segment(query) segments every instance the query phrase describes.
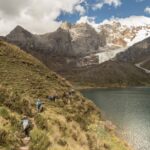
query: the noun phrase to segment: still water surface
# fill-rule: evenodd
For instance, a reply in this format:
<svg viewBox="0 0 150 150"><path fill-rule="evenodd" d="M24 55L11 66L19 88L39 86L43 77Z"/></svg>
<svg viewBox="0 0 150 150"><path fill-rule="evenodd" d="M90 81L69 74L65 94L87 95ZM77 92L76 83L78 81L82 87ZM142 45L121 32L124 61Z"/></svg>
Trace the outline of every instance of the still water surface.
<svg viewBox="0 0 150 150"><path fill-rule="evenodd" d="M106 119L108 119L118 126L118 128L122 130L122 135L127 139L130 144L134 146L135 150L150 150L150 88L129 88L127 89L97 89L83 90L82 92L84 96L92 100L101 110Z"/></svg>

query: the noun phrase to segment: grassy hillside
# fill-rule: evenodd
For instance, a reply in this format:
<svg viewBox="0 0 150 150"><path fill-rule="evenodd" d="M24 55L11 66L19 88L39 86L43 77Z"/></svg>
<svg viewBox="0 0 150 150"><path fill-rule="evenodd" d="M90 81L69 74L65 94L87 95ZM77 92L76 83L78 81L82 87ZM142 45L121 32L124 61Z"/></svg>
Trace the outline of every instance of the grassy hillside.
<svg viewBox="0 0 150 150"><path fill-rule="evenodd" d="M133 64L123 62L115 61L109 61L100 65L74 69L70 70L67 70L69 71L61 74L66 77L69 80L73 82L73 84L78 85L82 87L118 87L137 86L143 86L150 85L150 76L140 69L135 67Z"/></svg>
<svg viewBox="0 0 150 150"><path fill-rule="evenodd" d="M83 97L77 92L67 97L62 97L63 93L71 90L72 88L70 84L64 79L57 75L53 72L51 72L42 64L40 62L24 52L17 47L7 43L0 41L0 150L21 150L21 148L24 144L20 121L23 116L26 115L29 117L32 122L33 126L30 135L30 139L29 143L26 148L26 150L129 150L130 148L123 141L116 137L109 124L102 120L100 112L92 102L88 100ZM40 98L44 103L44 111L41 113L36 113L35 104L35 99ZM55 102L50 102L45 98L49 95L56 95L60 98Z"/></svg>

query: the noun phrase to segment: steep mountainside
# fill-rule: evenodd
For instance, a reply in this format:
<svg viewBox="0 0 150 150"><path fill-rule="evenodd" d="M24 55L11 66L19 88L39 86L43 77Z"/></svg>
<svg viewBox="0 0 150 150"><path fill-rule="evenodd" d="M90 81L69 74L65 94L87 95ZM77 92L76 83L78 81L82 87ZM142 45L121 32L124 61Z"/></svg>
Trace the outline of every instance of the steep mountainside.
<svg viewBox="0 0 150 150"><path fill-rule="evenodd" d="M134 45L124 52L121 53L117 55L117 59L122 61L134 63L134 64L137 63L141 63L141 65L143 65L147 68L149 68L150 64L149 65L150 59L150 38L148 38L144 40L143 41L138 43Z"/></svg>
<svg viewBox="0 0 150 150"><path fill-rule="evenodd" d="M113 134L111 123L103 121L99 111L93 103L81 96L79 92L75 91L73 93L63 96L65 92L69 93L72 88L70 84L67 81L51 71L41 63L30 55L27 54L17 47L2 41L0 41L0 111L0 149L5 150L9 149L14 150L53 150L93 150L105 150L109 149L114 150L129 150L130 148ZM24 115L28 116L32 123L32 128L30 132L30 137L27 144L25 141L20 122ZM35 100L39 97L44 103L44 111L40 113L36 113ZM50 101L46 98L49 95L58 97L56 102Z"/></svg>
<svg viewBox="0 0 150 150"><path fill-rule="evenodd" d="M100 38L100 36L90 25L86 24L75 25L73 26L69 29L65 26L67 25L62 24L62 26L52 33L48 33L43 35L34 35L23 28L19 26L18 26L6 36L7 40L25 49L26 50L32 50L40 52L45 52L46 54L71 56L76 56L80 57L81 55L85 56L92 53L96 52L99 50L99 46L103 46L103 38Z"/></svg>
<svg viewBox="0 0 150 150"><path fill-rule="evenodd" d="M72 43L73 51L74 51L78 54L84 55L83 56L92 54L93 53L98 53L96 52L100 51L100 47L101 47L105 46L106 42L105 44L105 38L101 35L96 32L94 28L88 24L86 23L80 23L82 24L77 24L73 26L72 27L69 31L71 35L72 39Z"/></svg>
<svg viewBox="0 0 150 150"><path fill-rule="evenodd" d="M7 38L7 40L12 42L21 47L25 47L27 49L25 50L29 50L36 49L42 47L41 39L40 39L36 36L31 33L23 28L24 27L18 26L8 34L6 38Z"/></svg>
<svg viewBox="0 0 150 150"><path fill-rule="evenodd" d="M75 68L71 70L62 72L59 72L74 84L74 85L84 87L118 87L137 86L141 86L150 85L150 75L145 73L144 71L140 69L135 67L133 64L117 61L109 61L100 65L90 66L89 67Z"/></svg>

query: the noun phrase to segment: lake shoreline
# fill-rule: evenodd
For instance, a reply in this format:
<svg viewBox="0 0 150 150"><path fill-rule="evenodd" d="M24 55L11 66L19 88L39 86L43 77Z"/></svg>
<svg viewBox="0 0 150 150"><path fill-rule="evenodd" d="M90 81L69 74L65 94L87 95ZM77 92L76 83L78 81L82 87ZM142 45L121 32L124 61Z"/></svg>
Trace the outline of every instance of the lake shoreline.
<svg viewBox="0 0 150 150"><path fill-rule="evenodd" d="M122 89L135 88L150 88L150 86L123 86L117 87L113 86L105 87L94 86L96 87L86 86L75 86L74 89L81 91L87 90L91 90L102 89Z"/></svg>

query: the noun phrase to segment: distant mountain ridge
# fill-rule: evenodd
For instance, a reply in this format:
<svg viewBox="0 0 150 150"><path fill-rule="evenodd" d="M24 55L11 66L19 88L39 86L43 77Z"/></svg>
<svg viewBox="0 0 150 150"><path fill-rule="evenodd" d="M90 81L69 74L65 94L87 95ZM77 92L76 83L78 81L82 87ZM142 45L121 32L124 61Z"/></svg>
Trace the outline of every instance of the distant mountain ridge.
<svg viewBox="0 0 150 150"><path fill-rule="evenodd" d="M67 22L62 23L62 25L54 32L41 35L35 35L26 30L22 27L18 26L5 37L10 42L16 44L22 48L26 50L33 50L34 55L37 51L48 55L54 55L58 56L59 55L63 56L76 57L80 59L82 63L85 57L89 56L89 62L90 62L94 54L97 58L95 63L102 63L106 61L110 60L116 56L120 52L125 51L129 47L149 37L150 37L150 24L146 24L145 22L150 22L150 19L145 17L141 17L141 23L131 25L126 19L120 20L115 19L98 24L96 26L89 22L79 22L75 24L71 24ZM137 22L137 17L132 17L128 20ZM78 66L91 65L88 63L82 64ZM74 62L76 65L80 62Z"/></svg>
<svg viewBox="0 0 150 150"><path fill-rule="evenodd" d="M99 35L90 25L86 24L75 25L69 28L67 28L63 23L55 32L49 33L42 35L35 35L26 30L22 27L18 26L13 30L6 36L7 40L14 43L20 44L24 43L25 45L26 41L28 44L30 39L30 44L26 45L26 48L23 44L22 46L26 49L31 49L33 48L39 50L37 49L41 49L41 45L43 46L42 49L42 50L51 52L52 50L52 53L57 52L58 55L61 55L62 52L65 55L75 56L78 55L84 55L84 56L91 53L97 52L99 47L104 45L103 42L100 42L104 39L100 40L101 37ZM82 39L82 43L81 41Z"/></svg>
<svg viewBox="0 0 150 150"><path fill-rule="evenodd" d="M65 22L54 32L41 35L37 35L33 34L26 30L22 27L18 26L5 37L2 37L7 41L17 45L43 62L46 66L67 78L69 80L74 82L76 71L81 71L77 79L80 83L86 81L90 83L90 85L94 85L98 86L95 79L96 77L99 81L99 86L112 86L112 81L114 86L128 86L131 78L135 78L140 81L131 83L135 86L138 85L145 85L149 84L149 75L144 72L140 67L135 66L135 64L140 62L140 65L146 65L149 69L149 60L147 60L149 55L149 48L145 49L146 44L148 45L149 41L141 45L143 39L150 37L150 25L142 23L138 25L134 26L129 25L126 23L117 20L113 20L97 25L98 26L93 25L88 22L81 22L73 25L69 23ZM114 79L113 69L117 69L117 74L115 75L120 77L119 81L116 77L115 81ZM143 58L138 61L130 61L130 58L136 58L141 56L141 54ZM101 72L108 73L107 78L101 78ZM125 69L129 69L125 75L123 75ZM148 61L141 64L140 60L143 62L144 59ZM106 68L100 67L104 64L106 65ZM133 73L131 68L135 69L135 74ZM121 66L116 64L120 62L121 64ZM132 54L134 55L130 55L130 49ZM114 64L115 68L110 64ZM90 75L88 77L85 72ZM94 76L93 80L92 80L91 76ZM139 40L141 43L137 44ZM135 49L135 45L138 45ZM125 61L127 63L121 63ZM82 70L86 70L83 73ZM83 75L83 78L80 77ZM127 59L127 61L124 60Z"/></svg>

